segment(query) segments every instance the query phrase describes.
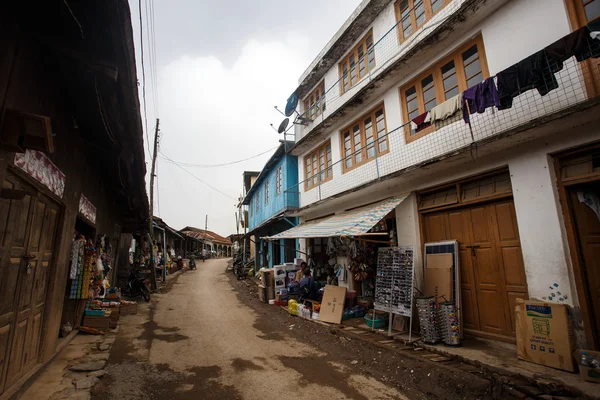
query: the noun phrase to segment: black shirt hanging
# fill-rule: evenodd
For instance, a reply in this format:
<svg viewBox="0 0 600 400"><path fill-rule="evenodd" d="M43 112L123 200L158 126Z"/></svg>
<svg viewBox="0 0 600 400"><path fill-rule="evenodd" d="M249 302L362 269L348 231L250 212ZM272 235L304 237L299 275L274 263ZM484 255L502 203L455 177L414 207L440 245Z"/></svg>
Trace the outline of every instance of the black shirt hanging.
<svg viewBox="0 0 600 400"><path fill-rule="evenodd" d="M513 98L523 93L532 89L537 89L541 97L560 86L550 68L545 50L541 50L502 71L497 74L497 86L500 99L500 105L499 110L508 109L512 107Z"/></svg>

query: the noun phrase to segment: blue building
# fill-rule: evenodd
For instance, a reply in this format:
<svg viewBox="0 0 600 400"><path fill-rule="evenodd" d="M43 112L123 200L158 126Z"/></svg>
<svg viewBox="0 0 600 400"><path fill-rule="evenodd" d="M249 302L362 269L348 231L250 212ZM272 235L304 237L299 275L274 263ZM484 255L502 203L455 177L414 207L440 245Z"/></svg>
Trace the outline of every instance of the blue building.
<svg viewBox="0 0 600 400"><path fill-rule="evenodd" d="M281 144L270 159L269 159L243 200L242 204L248 207L248 229L247 236L252 237L255 242L255 270L265 267L270 268L288 262L293 262L298 244L296 239L288 239L270 242L260 238L280 233L298 224L297 217L287 217L291 211L297 209L299 204L298 181L298 168L297 157L286 154L286 149L293 147L293 142L286 142Z"/></svg>

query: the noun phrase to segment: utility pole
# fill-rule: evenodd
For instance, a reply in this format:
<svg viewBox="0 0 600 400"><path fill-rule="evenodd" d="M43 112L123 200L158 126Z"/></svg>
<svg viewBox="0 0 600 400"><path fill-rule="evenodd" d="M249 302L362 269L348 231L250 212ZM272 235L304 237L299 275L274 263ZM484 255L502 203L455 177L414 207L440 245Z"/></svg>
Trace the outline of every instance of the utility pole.
<svg viewBox="0 0 600 400"><path fill-rule="evenodd" d="M207 231L208 217L208 215L206 215L205 222L205 231Z"/></svg>
<svg viewBox="0 0 600 400"><path fill-rule="evenodd" d="M154 188L155 169L156 165L157 153L159 138L159 120L157 117L156 121L152 159L150 179L150 194L149 198L150 206L149 233L151 240L150 244L151 246L151 260L150 267L152 279L153 289L157 290L158 288L155 269L154 248L153 224Z"/></svg>

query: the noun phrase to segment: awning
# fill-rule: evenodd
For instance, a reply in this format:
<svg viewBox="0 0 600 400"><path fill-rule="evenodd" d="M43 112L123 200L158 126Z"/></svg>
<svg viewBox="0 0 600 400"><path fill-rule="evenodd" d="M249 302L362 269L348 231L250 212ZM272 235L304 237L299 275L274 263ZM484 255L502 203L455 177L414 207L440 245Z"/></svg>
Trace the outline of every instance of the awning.
<svg viewBox="0 0 600 400"><path fill-rule="evenodd" d="M359 236L366 233L405 199L409 195L404 195L391 198L378 203L344 212L327 218L315 221L304 223L276 235L262 238L264 239L271 240L305 238L315 238L345 236Z"/></svg>

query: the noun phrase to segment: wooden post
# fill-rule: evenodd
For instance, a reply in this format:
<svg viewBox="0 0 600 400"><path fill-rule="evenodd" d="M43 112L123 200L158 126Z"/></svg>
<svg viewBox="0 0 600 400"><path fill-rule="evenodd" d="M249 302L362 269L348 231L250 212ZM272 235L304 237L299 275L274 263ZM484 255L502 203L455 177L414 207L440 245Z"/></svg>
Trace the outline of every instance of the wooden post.
<svg viewBox="0 0 600 400"><path fill-rule="evenodd" d="M151 254L150 269L152 278L151 283L152 281L153 290L157 290L158 288L156 277L155 267L154 252L154 246L153 239L154 241L153 230L153 211L154 201L153 197L154 191L154 183L156 162L157 156L157 152L159 137L159 119L157 118L156 122L154 140L154 145L153 149L151 169L150 180L150 194L149 198L150 206L149 229L150 242L151 250Z"/></svg>

